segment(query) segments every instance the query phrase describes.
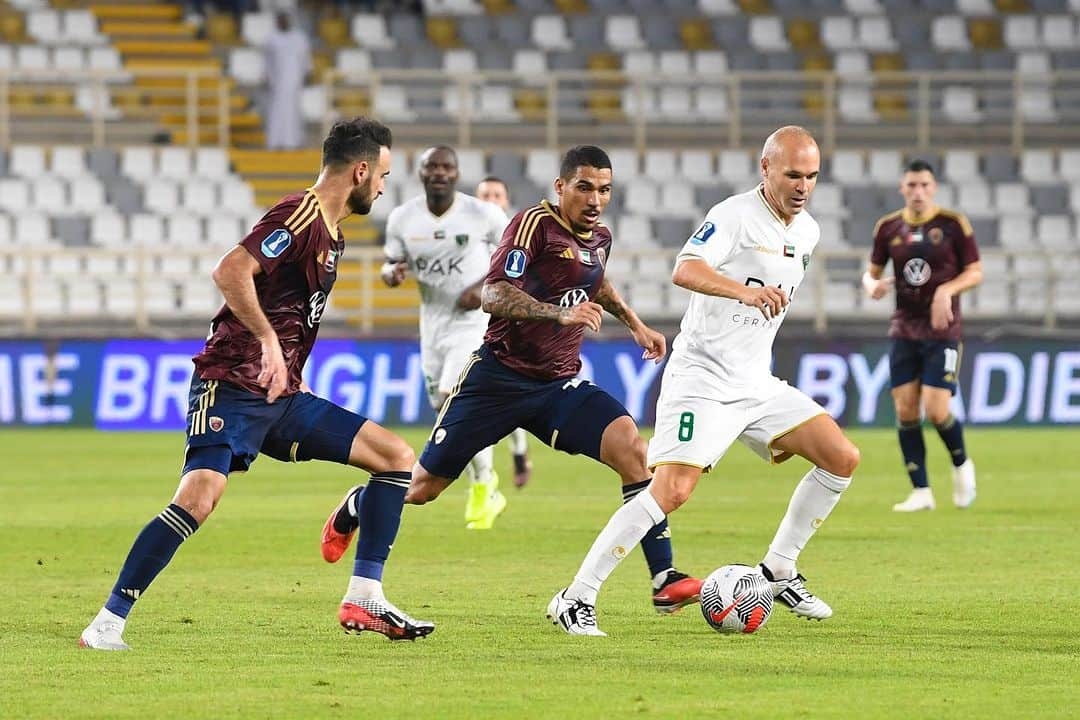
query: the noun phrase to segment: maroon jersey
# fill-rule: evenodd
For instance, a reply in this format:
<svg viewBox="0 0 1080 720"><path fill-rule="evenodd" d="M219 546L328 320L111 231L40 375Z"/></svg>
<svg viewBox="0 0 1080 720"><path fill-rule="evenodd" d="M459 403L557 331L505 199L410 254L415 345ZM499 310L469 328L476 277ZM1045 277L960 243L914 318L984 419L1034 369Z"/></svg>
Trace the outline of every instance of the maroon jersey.
<svg viewBox="0 0 1080 720"><path fill-rule="evenodd" d="M254 279L259 304L279 338L288 374L285 396L299 392L302 370L312 348L344 248L344 241L340 229L332 228L313 191L288 195L271 208L240 243L258 262L262 270ZM223 380L260 394L267 392L256 382L261 366L261 344L225 304L214 317L205 348L193 358L198 376L205 380Z"/></svg>
<svg viewBox="0 0 1080 720"><path fill-rule="evenodd" d="M914 339L959 340L962 332L959 295L952 298L953 320L943 331L931 328L931 306L935 291L942 284L956 277L966 266L980 260L971 225L963 214L939 208L935 214L920 222L905 209L883 216L875 226L871 264L883 266L892 259L895 278L896 308L890 323L889 337Z"/></svg>
<svg viewBox="0 0 1080 720"><path fill-rule="evenodd" d="M493 255L486 283L506 281L540 301L566 307L592 300L601 287L612 240L609 229L599 224L593 232L580 234L574 232L558 213L558 209L545 200L538 205L518 213L505 230L500 244ZM492 316L484 340L503 364L527 376L548 380L575 376L581 368L580 351L585 329L583 325L563 326L554 321L514 320Z"/></svg>

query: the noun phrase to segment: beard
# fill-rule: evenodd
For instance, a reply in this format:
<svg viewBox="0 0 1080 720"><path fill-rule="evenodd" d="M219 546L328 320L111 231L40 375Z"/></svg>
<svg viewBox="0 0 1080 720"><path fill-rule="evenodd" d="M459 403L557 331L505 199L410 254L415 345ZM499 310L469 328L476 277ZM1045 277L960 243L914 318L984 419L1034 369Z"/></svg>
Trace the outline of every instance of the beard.
<svg viewBox="0 0 1080 720"><path fill-rule="evenodd" d="M371 196L371 180L369 177L366 181L353 188L348 197L347 204L352 213L360 215L365 215L369 214L375 198Z"/></svg>

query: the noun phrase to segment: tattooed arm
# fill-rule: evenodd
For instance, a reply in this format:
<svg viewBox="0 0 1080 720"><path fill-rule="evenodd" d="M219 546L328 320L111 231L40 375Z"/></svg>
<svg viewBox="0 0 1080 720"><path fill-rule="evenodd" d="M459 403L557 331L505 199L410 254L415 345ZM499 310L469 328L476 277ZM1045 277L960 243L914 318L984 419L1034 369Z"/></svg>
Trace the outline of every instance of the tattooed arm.
<svg viewBox="0 0 1080 720"><path fill-rule="evenodd" d="M595 298L596 303L620 320L630 331L633 338L644 350L642 357L646 359L652 359L659 363L666 354L666 338L660 333L653 330L644 324L632 309L627 305L607 278L605 278Z"/></svg>
<svg viewBox="0 0 1080 720"><path fill-rule="evenodd" d="M484 284L482 291L482 309L493 316L516 320L544 320L557 322L562 325L585 325L595 331L599 331L603 309L594 302L587 302L571 307L562 307L537 300L527 293L505 281L496 281Z"/></svg>

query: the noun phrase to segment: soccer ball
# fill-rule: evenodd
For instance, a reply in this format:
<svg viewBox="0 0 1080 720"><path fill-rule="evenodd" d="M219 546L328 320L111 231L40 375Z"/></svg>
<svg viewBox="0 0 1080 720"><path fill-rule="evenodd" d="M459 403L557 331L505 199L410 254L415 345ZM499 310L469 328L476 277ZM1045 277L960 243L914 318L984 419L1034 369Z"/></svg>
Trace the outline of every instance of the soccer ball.
<svg viewBox="0 0 1080 720"><path fill-rule="evenodd" d="M770 584L758 569L739 564L722 566L708 576L704 582L700 594L700 607L706 622L714 629L722 633L752 633L764 626L770 616L773 606L773 592Z"/></svg>

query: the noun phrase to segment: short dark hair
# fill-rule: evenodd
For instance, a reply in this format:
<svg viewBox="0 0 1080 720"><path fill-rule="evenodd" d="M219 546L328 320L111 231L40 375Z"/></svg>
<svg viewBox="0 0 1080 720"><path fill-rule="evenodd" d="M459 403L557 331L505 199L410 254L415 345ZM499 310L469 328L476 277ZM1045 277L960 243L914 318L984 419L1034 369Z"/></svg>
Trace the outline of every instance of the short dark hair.
<svg viewBox="0 0 1080 720"><path fill-rule="evenodd" d="M931 175L935 175L934 170L930 163L922 159L914 159L906 167L905 172L920 172L927 171L931 173Z"/></svg>
<svg viewBox="0 0 1080 720"><path fill-rule="evenodd" d="M505 187L509 188L508 187L507 183L499 177L492 175L488 175L481 180L480 183L489 182L493 182L501 184Z"/></svg>
<svg viewBox="0 0 1080 720"><path fill-rule="evenodd" d="M323 144L322 167L341 167L355 162L366 161L372 162L378 159L381 147L391 148L392 142L392 133L388 127L373 119L362 117L356 117L350 120L338 121L332 126Z"/></svg>
<svg viewBox="0 0 1080 720"><path fill-rule="evenodd" d="M564 180L571 178L577 168L583 166L601 169L611 169L612 167L609 157L603 149L592 145L578 145L567 150L562 159L560 169L560 177Z"/></svg>

